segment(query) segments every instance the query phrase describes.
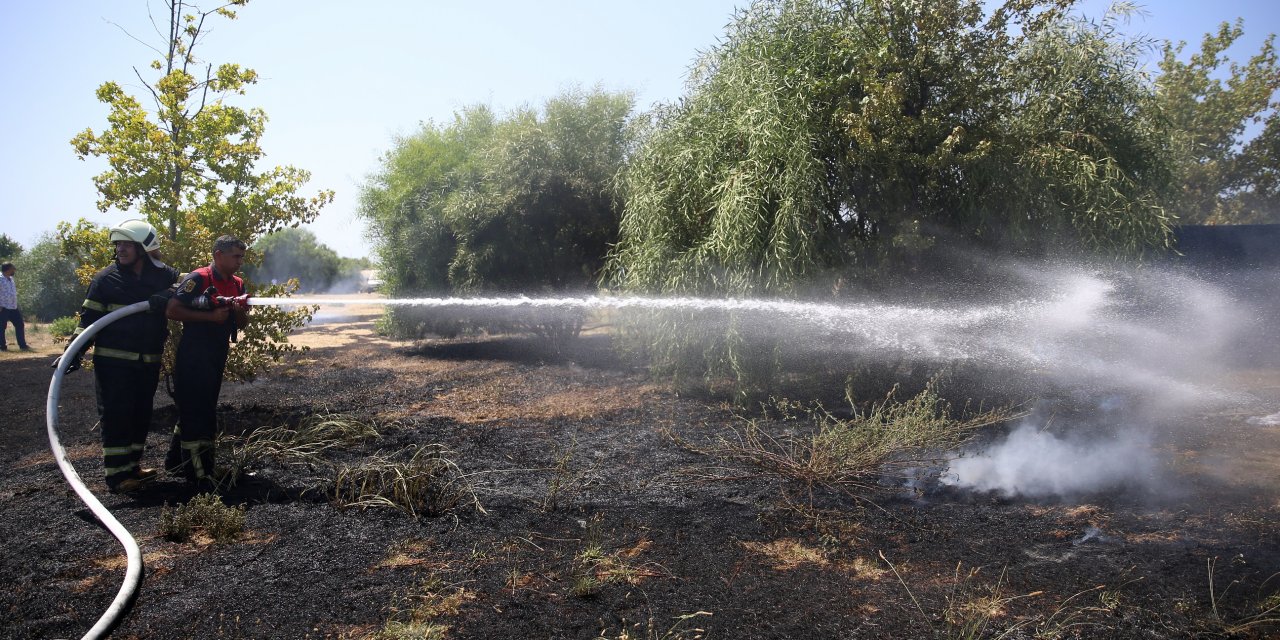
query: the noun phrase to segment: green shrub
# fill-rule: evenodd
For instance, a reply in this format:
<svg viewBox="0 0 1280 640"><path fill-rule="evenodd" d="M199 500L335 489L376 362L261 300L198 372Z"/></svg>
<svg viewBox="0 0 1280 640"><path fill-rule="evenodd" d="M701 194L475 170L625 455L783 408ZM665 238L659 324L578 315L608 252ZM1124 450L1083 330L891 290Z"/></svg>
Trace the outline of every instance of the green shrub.
<svg viewBox="0 0 1280 640"><path fill-rule="evenodd" d="M167 504L161 509L159 531L164 538L176 542L188 542L196 532L203 532L216 542L223 543L233 541L245 528L245 511L243 506L231 507L223 504L220 497L214 494L199 494L185 504L172 509Z"/></svg>
<svg viewBox="0 0 1280 640"><path fill-rule="evenodd" d="M71 337L75 332L79 325L79 321L78 316L64 316L54 319L49 326L49 332L56 342L62 342Z"/></svg>

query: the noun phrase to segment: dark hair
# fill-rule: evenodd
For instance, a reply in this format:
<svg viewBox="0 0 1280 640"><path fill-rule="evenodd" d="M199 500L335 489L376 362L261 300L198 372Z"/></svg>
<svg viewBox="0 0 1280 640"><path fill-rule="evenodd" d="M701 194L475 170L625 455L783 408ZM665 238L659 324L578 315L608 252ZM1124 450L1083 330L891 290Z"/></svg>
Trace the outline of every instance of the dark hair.
<svg viewBox="0 0 1280 640"><path fill-rule="evenodd" d="M14 268L14 264L10 262L7 262L0 265L0 273L8 272L9 270Z"/></svg>
<svg viewBox="0 0 1280 640"><path fill-rule="evenodd" d="M236 248L243 250L247 250L247 244L232 235L224 235L217 238L213 245L213 252L225 252L231 249Z"/></svg>

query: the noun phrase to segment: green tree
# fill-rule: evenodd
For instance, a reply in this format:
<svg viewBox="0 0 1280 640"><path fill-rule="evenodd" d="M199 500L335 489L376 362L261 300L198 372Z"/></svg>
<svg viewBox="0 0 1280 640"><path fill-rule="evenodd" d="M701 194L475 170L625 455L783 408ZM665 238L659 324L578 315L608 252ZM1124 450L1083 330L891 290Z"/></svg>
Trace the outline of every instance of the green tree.
<svg viewBox="0 0 1280 640"><path fill-rule="evenodd" d="M1031 249L1052 243L1132 252L1168 244L1170 223L1159 206L1170 162L1139 68L1139 47L1121 40L1112 22L1094 23L1067 16L1068 1L1010 1L986 16L977 0L857 2L784 1L756 3L738 15L723 43L700 59L685 98L660 112L625 176L626 208L613 270L615 283L630 290L786 294L835 268L854 267L839 276L856 277L868 268L901 262L947 238Z"/></svg>
<svg viewBox="0 0 1280 640"><path fill-rule="evenodd" d="M1225 206L1224 218L1239 223L1261 223L1280 224L1280 115L1274 110L1266 119L1262 132L1247 143L1240 159L1241 173L1246 176L1247 186L1239 189Z"/></svg>
<svg viewBox="0 0 1280 640"><path fill-rule="evenodd" d="M6 234L0 234L0 260L10 260L20 255L23 251L21 244L11 238Z"/></svg>
<svg viewBox="0 0 1280 640"><path fill-rule="evenodd" d="M455 193L445 213L459 243L448 276L455 292L549 293L593 289L610 244L615 240L618 218L611 184L623 161L625 123L632 106L631 95L596 92L571 92L549 100L541 113L528 109L517 110L494 127L488 147L480 149L485 167L474 187Z"/></svg>
<svg viewBox="0 0 1280 640"><path fill-rule="evenodd" d="M370 177L361 192L360 214L367 219L380 260L386 290L391 295L446 294L450 291L449 266L456 252L457 240L446 220L445 208L451 196L478 181L481 145L489 138L496 117L488 107L477 106L461 110L448 127L426 124L416 134L395 139L392 149L383 155L380 170Z"/></svg>
<svg viewBox="0 0 1280 640"><path fill-rule="evenodd" d="M161 57L150 64L158 77L150 82L135 68L151 104L151 110L113 81L98 87L97 98L109 107L108 128L98 133L88 128L71 141L78 157L105 157L109 170L95 177L100 209L136 210L166 235L165 260L184 270L207 264L213 240L222 234L232 234L249 243L272 231L313 220L334 195L327 190L309 198L298 193L311 176L306 171L288 166L260 170L256 164L265 156L260 144L267 118L261 109L236 107L227 98L243 95L258 80L255 71L230 63L213 66L194 55L211 19L235 19L234 7L244 6L248 0L233 0L207 12L183 0L169 0L168 37L157 50ZM251 377L269 361L292 349L285 340L289 331L305 322L308 311L286 313L274 308L258 308L229 360L227 372L234 378ZM66 248L89 251L105 242L101 230L82 220L76 225L59 226ZM94 261L80 267L83 279L107 263L96 252ZM254 295L283 295L286 287L260 287L250 283Z"/></svg>
<svg viewBox="0 0 1280 640"><path fill-rule="evenodd" d="M610 284L631 292L774 296L829 295L852 282L887 290L941 270L943 251L956 243L1026 253L1066 250L1136 253L1165 248L1171 239L1170 219L1162 208L1172 173L1172 153L1141 67L1142 42L1124 39L1116 29L1117 15L1096 23L1070 15L1071 0L1009 0L986 13L980 0L875 1L778 0L757 2L739 12L720 45L700 57L682 99L651 114L641 145L624 173L625 207L618 243L610 259ZM746 345L735 317L713 330L682 317L665 315L647 326L660 328L642 338L659 368L732 370L767 382L776 361L768 344Z"/></svg>
<svg viewBox="0 0 1280 640"><path fill-rule="evenodd" d="M47 322L60 317L72 315L78 311L84 298L85 289L76 277L76 268L80 264L77 259L63 254L60 241L50 233L39 239L36 244L13 260L18 271L19 304L25 315L30 315Z"/></svg>
<svg viewBox="0 0 1280 640"><path fill-rule="evenodd" d="M520 109L500 118L484 106L463 110L448 127L426 126L415 136L397 141L397 147L384 158L383 168L363 190L362 210L378 241L382 267L391 295L510 293L542 294L593 289L615 236L619 217L612 182L622 163L626 146L625 125L632 106L632 96L595 90L568 92L548 101L542 110ZM558 339L577 331L577 319L539 318L533 328Z"/></svg>
<svg viewBox="0 0 1280 640"><path fill-rule="evenodd" d="M1173 209L1183 223L1212 224L1279 221L1276 179L1280 157L1280 103L1276 98L1280 85L1280 64L1277 60L1273 34L1266 39L1258 53L1242 66L1230 61L1225 52L1244 34L1242 20L1234 24L1222 23L1216 33L1205 33L1199 52L1181 60L1185 43L1165 43L1160 64L1161 73L1156 85L1161 108L1171 122L1182 152L1178 182L1183 185ZM1249 126L1262 124L1260 133Z"/></svg>

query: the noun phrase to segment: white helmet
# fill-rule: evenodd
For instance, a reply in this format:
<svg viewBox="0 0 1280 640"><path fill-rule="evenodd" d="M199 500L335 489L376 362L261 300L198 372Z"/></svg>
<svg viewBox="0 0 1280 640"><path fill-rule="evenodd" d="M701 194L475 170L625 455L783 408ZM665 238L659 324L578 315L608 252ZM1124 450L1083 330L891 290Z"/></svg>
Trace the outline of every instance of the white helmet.
<svg viewBox="0 0 1280 640"><path fill-rule="evenodd" d="M152 251L159 248L159 236L155 228L146 221L137 219L130 219L123 221L110 229L109 241L125 241L136 242L142 245L145 251Z"/></svg>

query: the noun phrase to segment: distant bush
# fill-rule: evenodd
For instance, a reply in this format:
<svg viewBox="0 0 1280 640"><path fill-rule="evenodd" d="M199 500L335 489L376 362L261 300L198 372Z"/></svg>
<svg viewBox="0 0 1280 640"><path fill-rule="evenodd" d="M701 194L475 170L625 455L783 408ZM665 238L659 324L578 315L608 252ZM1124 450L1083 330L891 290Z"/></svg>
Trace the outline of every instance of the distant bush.
<svg viewBox="0 0 1280 640"><path fill-rule="evenodd" d="M79 320L76 315L58 317L49 324L49 333L58 343L71 337L75 332L79 325Z"/></svg>
<svg viewBox="0 0 1280 640"><path fill-rule="evenodd" d="M318 241L312 231L296 228L285 228L262 237L253 246L253 250L261 255L261 264L247 264L244 269L246 277L257 282L279 281L284 282L292 278L297 279L300 284L299 290L305 292L349 293L359 290L361 281L360 270L372 268L372 263L366 258L347 258L339 256L334 250Z"/></svg>
<svg viewBox="0 0 1280 640"><path fill-rule="evenodd" d="M85 289L76 275L77 262L63 254L60 243L50 236L45 236L30 249L22 253L13 260L17 271L17 283L20 308L28 315L44 321L76 313L84 299Z"/></svg>
<svg viewBox="0 0 1280 640"><path fill-rule="evenodd" d="M6 234L0 234L0 261L6 262L10 262L21 254L24 250L20 243L10 237Z"/></svg>

